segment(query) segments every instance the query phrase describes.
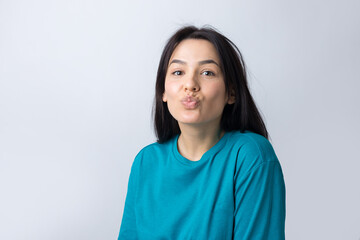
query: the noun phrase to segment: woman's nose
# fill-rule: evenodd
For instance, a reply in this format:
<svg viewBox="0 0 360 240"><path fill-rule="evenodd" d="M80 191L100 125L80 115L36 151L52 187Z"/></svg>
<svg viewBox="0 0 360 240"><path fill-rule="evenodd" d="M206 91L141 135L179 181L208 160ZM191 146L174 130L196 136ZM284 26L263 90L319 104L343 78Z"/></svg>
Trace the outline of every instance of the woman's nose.
<svg viewBox="0 0 360 240"><path fill-rule="evenodd" d="M199 91L200 88L196 74L194 73L195 74L187 75L189 76L185 79L184 88L185 91Z"/></svg>

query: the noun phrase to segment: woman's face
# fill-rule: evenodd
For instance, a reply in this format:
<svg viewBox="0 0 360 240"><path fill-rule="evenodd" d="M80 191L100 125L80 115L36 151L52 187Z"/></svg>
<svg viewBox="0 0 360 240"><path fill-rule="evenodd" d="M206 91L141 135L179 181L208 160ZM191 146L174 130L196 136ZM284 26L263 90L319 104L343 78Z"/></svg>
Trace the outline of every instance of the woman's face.
<svg viewBox="0 0 360 240"><path fill-rule="evenodd" d="M167 103L168 108L172 116L178 121L180 128L184 124L189 124L198 126L215 127L219 127L222 114L225 105L234 103L233 97L228 97L225 90L224 78L220 68L220 60L215 48L209 41L197 39L185 39L175 49L170 59L165 80L165 90L163 96L163 101Z"/></svg>

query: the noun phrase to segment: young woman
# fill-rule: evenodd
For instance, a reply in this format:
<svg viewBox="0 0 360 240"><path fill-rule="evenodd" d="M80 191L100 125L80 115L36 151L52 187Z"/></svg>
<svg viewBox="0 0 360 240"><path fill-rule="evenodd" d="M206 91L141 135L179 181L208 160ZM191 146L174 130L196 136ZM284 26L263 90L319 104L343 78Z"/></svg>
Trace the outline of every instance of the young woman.
<svg viewBox="0 0 360 240"><path fill-rule="evenodd" d="M265 239L278 240L285 239L285 186L281 166L269 141L266 128L248 88L244 63L238 48L227 38L211 28L198 28L190 26L179 29L168 41L161 57L157 75L154 114L155 130L159 141L142 149L135 158L131 169L125 206L120 230L119 239L167 239L171 240L200 239L252 239L261 240Z"/></svg>

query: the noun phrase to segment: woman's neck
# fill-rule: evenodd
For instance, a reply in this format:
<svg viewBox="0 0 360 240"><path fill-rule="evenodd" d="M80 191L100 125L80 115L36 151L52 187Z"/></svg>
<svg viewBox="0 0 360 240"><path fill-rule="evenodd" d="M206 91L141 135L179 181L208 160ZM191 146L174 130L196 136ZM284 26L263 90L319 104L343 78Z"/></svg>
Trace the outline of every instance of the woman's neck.
<svg viewBox="0 0 360 240"><path fill-rule="evenodd" d="M200 160L204 153L208 151L212 147L222 138L225 133L226 132L221 130L220 126L217 128L202 128L187 126L180 126L181 132L180 136L179 136L177 145L179 153L184 157L192 161L196 161Z"/></svg>

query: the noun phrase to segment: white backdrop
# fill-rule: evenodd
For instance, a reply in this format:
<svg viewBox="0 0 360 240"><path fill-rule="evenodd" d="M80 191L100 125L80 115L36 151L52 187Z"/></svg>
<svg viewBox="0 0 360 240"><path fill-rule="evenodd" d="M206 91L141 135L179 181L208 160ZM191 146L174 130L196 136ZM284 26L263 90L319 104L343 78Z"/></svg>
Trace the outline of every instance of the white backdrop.
<svg viewBox="0 0 360 240"><path fill-rule="evenodd" d="M281 0L229 1L139 1L31 0L0 1L0 239L13 240L27 239L42 240L93 240L116 239L119 231L127 188L127 183L133 158L141 148L155 140L150 116L158 61L165 42L176 29L185 24L211 24L236 43L242 52L249 69L251 91L265 118L274 148L282 165L287 189L287 206L286 237L291 240L311 240L360 239L360 165L359 161L360 83L360 2L356 0L334 1L322 0L286 1Z"/></svg>

